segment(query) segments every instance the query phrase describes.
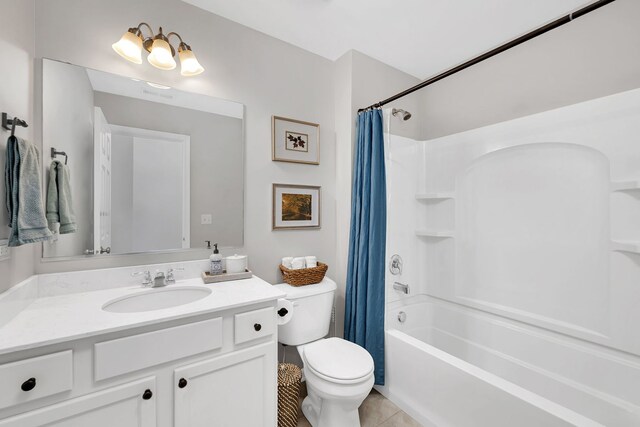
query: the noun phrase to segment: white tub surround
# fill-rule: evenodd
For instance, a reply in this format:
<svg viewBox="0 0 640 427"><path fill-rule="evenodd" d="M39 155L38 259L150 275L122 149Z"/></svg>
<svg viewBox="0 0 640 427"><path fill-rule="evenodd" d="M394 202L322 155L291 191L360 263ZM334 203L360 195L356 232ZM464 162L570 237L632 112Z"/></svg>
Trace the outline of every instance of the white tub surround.
<svg viewBox="0 0 640 427"><path fill-rule="evenodd" d="M276 306L283 293L258 277L206 286L199 278L178 279L177 283L158 288L146 288L139 284L140 275L132 285L131 271L165 271L177 265L162 265L152 267L88 271L60 275L34 276L0 296L0 427L59 424L74 426L93 425L97 426L128 425L142 426L243 425L272 427L276 425L276 388L277 345ZM123 310L143 310L135 312L113 312L104 310L105 305L126 299ZM150 310L147 302L163 304L187 301L195 296L200 299L172 307ZM200 274L200 261L186 267L186 276ZM130 297L139 295L143 305L138 308ZM100 290L90 291L89 285L94 279Z"/></svg>
<svg viewBox="0 0 640 427"><path fill-rule="evenodd" d="M386 387L382 389L395 403L423 423L444 426L512 426L562 425L631 427L640 425L640 328L640 286L640 205L639 200L640 152L635 142L640 131L640 88L428 141L386 135L388 212L387 255L400 254L403 270L386 276ZM402 126L392 119L391 126Z"/></svg>

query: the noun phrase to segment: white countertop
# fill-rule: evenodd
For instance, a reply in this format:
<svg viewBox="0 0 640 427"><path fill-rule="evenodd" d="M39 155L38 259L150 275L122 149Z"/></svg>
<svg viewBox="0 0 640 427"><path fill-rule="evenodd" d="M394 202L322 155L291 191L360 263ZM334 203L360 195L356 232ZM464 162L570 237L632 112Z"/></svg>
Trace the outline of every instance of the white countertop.
<svg viewBox="0 0 640 427"><path fill-rule="evenodd" d="M206 285L199 278L182 280L161 289L199 286L211 288L211 294L197 301L169 308L151 311L131 313L113 313L102 310L103 305L114 299L139 293L154 292L152 288L144 288L140 285L52 296L40 297L36 299L9 321L0 327L0 355L27 349L85 338L97 335L199 315L282 298L286 295L270 284L253 275L253 278Z"/></svg>

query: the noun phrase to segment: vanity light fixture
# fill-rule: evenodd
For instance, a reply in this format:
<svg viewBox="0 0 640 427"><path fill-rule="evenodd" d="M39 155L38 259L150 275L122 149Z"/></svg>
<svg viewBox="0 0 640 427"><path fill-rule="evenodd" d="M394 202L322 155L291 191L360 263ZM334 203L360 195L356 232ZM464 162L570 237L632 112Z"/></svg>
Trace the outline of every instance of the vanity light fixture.
<svg viewBox="0 0 640 427"><path fill-rule="evenodd" d="M204 69L198 61L190 46L185 43L179 34L171 32L164 36L161 26L158 33L154 35L152 28L148 24L143 22L136 27L129 28L123 35L120 40L111 46L122 57L134 63L138 64L142 64L142 50L143 48L149 52L147 59L149 63L157 68L164 70L173 70L176 66L175 56L176 51L169 41L170 36L174 36L179 39L178 54L181 65L181 74L184 76L194 76L202 73ZM142 32L141 27L146 27L152 36L145 37Z"/></svg>

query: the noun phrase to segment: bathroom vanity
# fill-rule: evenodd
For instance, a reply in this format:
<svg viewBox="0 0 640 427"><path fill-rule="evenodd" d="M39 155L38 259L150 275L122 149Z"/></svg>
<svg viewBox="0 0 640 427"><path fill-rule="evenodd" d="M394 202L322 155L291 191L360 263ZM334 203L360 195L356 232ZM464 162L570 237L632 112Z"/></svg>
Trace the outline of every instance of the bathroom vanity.
<svg viewBox="0 0 640 427"><path fill-rule="evenodd" d="M86 427L129 426L227 426L240 427L275 426L277 406L277 326L275 306L282 293L257 277L214 285L203 285L200 279L181 280L170 286L154 289L133 285L86 292L81 286L47 286L46 278L35 276L1 296L0 307L5 309L0 322L0 427L55 425Z"/></svg>
<svg viewBox="0 0 640 427"><path fill-rule="evenodd" d="M207 426L270 427L277 423L277 327L275 308L283 293L258 277L205 286L199 276L208 269L208 260L37 275L0 294L0 427L54 426L91 427ZM43 264L60 260L97 265L118 265L128 255L140 259L202 259L210 255L203 242L214 238L224 248L243 248L244 215L244 105L48 59L42 59L39 74L42 109L42 173L47 176L51 162L62 150L72 170L75 219L79 227L76 233L62 234L42 245ZM212 187L211 169L225 177L224 184ZM153 284L158 281L171 284L161 288L142 287L142 283ZM173 282L174 272L180 270L179 278L194 278ZM122 257L108 263L98 263L115 256ZM196 212L202 221L191 224ZM223 193L225 204L217 203ZM207 158L206 167L198 160Z"/></svg>

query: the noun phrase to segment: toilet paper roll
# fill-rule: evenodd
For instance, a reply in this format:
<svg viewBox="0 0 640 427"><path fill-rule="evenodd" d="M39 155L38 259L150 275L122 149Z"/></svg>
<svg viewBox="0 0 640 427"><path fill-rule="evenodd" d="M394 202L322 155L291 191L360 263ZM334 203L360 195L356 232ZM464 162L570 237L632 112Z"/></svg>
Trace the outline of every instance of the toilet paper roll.
<svg viewBox="0 0 640 427"><path fill-rule="evenodd" d="M305 258L303 257L297 257L293 259L292 264L292 269L296 270L297 269L301 269L305 268L306 262Z"/></svg>
<svg viewBox="0 0 640 427"><path fill-rule="evenodd" d="M278 299L276 313L277 311L277 325L284 325L290 321L293 314L293 309L294 307L292 302L286 299Z"/></svg>
<svg viewBox="0 0 640 427"><path fill-rule="evenodd" d="M290 269L292 268L292 262L294 258L292 257L285 257L283 258L282 259L282 265L287 268Z"/></svg>

